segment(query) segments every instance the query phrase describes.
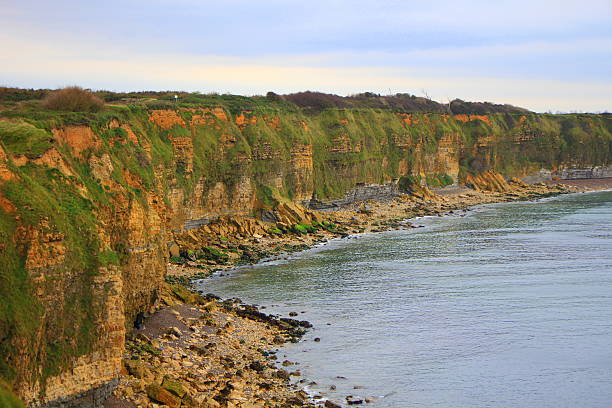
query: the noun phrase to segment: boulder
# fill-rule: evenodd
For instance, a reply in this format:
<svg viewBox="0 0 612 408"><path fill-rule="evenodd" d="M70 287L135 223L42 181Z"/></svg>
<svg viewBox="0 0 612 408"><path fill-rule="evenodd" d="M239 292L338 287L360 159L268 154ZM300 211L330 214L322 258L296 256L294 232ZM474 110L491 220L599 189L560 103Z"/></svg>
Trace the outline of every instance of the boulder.
<svg viewBox="0 0 612 408"><path fill-rule="evenodd" d="M169 253L171 257L179 257L180 255L180 250L179 246L175 243L172 243L169 248Z"/></svg>
<svg viewBox="0 0 612 408"><path fill-rule="evenodd" d="M168 391L180 398L183 398L186 394L187 392L184 386L180 382L172 380L168 378L165 378L162 383L161 386Z"/></svg>
<svg viewBox="0 0 612 408"><path fill-rule="evenodd" d="M146 392L148 397L152 400L158 403L164 404L171 408L179 408L181 404L181 400L176 396L171 393L167 390L159 385L155 384L151 384L146 387Z"/></svg>
<svg viewBox="0 0 612 408"><path fill-rule="evenodd" d="M276 377L277 377L284 380L289 380L290 376L289 372L283 369L280 369L275 372Z"/></svg>
<svg viewBox="0 0 612 408"><path fill-rule="evenodd" d="M141 379L151 376L150 370L144 365L142 361L138 360L127 360L124 362L127 372L132 376Z"/></svg>
<svg viewBox="0 0 612 408"><path fill-rule="evenodd" d="M363 404L363 402L364 402L362 398L354 396L347 396L346 399L348 405L352 405Z"/></svg>

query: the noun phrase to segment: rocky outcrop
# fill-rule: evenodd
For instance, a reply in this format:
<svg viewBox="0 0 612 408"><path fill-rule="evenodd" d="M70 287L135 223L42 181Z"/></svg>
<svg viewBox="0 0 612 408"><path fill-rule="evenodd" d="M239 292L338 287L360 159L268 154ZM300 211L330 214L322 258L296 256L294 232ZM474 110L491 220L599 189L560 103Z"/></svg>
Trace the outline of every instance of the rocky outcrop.
<svg viewBox="0 0 612 408"><path fill-rule="evenodd" d="M409 181L418 196L432 195L427 185L462 183L484 190L506 191L508 182L504 176L526 176L547 168L553 177L587 177L610 176L610 119L603 116L488 115L398 114L387 111L338 109L312 113L268 107L238 110L219 107L152 109L134 105L105 111L98 115L67 115L31 121L25 111L0 127L0 297L0 375L30 406L68 400L98 401L113 384L119 370L124 338L139 316L147 313L158 298L172 241L183 240L201 244L208 237L265 235L274 225L287 229L295 224L321 222L318 214L295 203L306 202L315 208L342 206L365 200L389 200L398 194L397 180Z"/></svg>
<svg viewBox="0 0 612 408"><path fill-rule="evenodd" d="M489 171L473 176L474 175L468 175L466 179L466 185L477 190L483 191L504 192L509 190L509 186L504 177L500 174Z"/></svg>
<svg viewBox="0 0 612 408"><path fill-rule="evenodd" d="M349 206L353 204L370 200L381 202L389 201L398 196L400 192L396 183L389 183L382 185L368 185L362 184L347 192L341 199L337 200L321 201L315 198L309 200L303 201L304 205L311 209L320 210L328 210L341 208Z"/></svg>
<svg viewBox="0 0 612 408"><path fill-rule="evenodd" d="M568 180L573 179L582 179L603 178L607 178L612 177L612 166L594 166L596 167L584 168L564 168L556 171L552 173L552 177L556 177L560 179Z"/></svg>

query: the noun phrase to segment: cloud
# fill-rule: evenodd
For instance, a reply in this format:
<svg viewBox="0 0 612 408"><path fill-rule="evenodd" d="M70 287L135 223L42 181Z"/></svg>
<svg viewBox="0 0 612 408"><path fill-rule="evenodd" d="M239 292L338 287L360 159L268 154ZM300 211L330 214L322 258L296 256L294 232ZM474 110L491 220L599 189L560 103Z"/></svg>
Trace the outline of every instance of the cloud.
<svg viewBox="0 0 612 408"><path fill-rule="evenodd" d="M420 95L423 89L435 99L444 101L448 98L459 98L469 100L487 100L498 103L512 103L539 111L574 110L600 111L612 108L612 84L600 81L582 81L536 80L509 78L493 78L480 75L465 76L442 70L433 75L421 69L384 66L307 66L300 63L313 58L288 58L279 63L282 58L246 58L215 56L152 55L124 58L111 52L103 58L81 58L78 50L72 51L41 47L20 59L5 54L2 63L5 74L14 80L8 85L55 87L76 83L87 87L119 90L142 89L177 89L207 92L214 91L247 94L263 94L269 90L284 93L309 89L345 94L368 90L383 93L408 92Z"/></svg>
<svg viewBox="0 0 612 408"><path fill-rule="evenodd" d="M593 0L587 5L577 1L457 1L441 0L434 3L392 0L382 2L329 0L304 2L227 0L223 2L204 0L145 0L92 2L23 0L6 2L0 15L0 79L23 86L54 87L77 82L85 86L114 89L182 89L250 94L274 90L283 92L314 89L344 94L363 90L419 93L422 88L438 99L449 97L515 103L538 110L601 110L610 108L610 85L612 81L612 6L609 1Z"/></svg>

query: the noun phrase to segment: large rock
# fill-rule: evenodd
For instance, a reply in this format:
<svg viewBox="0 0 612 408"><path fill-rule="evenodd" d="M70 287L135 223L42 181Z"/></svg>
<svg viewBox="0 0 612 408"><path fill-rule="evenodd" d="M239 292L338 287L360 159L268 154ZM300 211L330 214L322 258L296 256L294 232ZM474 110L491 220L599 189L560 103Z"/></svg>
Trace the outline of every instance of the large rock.
<svg viewBox="0 0 612 408"><path fill-rule="evenodd" d="M162 383L162 387L164 388L173 394L180 398L183 398L187 393L186 389L185 388L181 382L172 380L168 378L165 378Z"/></svg>
<svg viewBox="0 0 612 408"><path fill-rule="evenodd" d="M172 408L179 408L181 404L181 400L170 392L161 386L156 384L151 384L146 387L147 396L152 400L159 403L164 404Z"/></svg>

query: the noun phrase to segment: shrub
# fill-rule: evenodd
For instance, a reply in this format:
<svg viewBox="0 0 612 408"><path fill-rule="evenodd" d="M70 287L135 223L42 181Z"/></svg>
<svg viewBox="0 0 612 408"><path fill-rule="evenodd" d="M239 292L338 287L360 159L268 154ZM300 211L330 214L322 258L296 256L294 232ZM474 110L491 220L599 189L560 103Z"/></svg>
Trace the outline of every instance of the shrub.
<svg viewBox="0 0 612 408"><path fill-rule="evenodd" d="M173 256L170 258L170 262L181 265L186 263L186 261L183 257L177 256Z"/></svg>
<svg viewBox="0 0 612 408"><path fill-rule="evenodd" d="M84 112L98 112L104 107L104 101L96 96L91 92L76 86L72 86L57 90L44 99L43 106L47 109L61 111Z"/></svg>
<svg viewBox="0 0 612 408"><path fill-rule="evenodd" d="M229 259L229 256L225 253L215 248L211 247L204 246L203 248L202 246L203 256L204 259L213 261L222 264L226 263Z"/></svg>
<svg viewBox="0 0 612 408"><path fill-rule="evenodd" d="M292 228L293 232L297 233L298 234L307 234L308 232L308 230L305 225L301 224L295 224Z"/></svg>
<svg viewBox="0 0 612 408"><path fill-rule="evenodd" d="M398 188L403 192L412 192L415 190L415 186L420 186L421 181L421 177L418 175L414 176L401 176L398 182Z"/></svg>
<svg viewBox="0 0 612 408"><path fill-rule="evenodd" d="M283 231L280 229L276 227L274 227L268 230L269 234L283 235Z"/></svg>

